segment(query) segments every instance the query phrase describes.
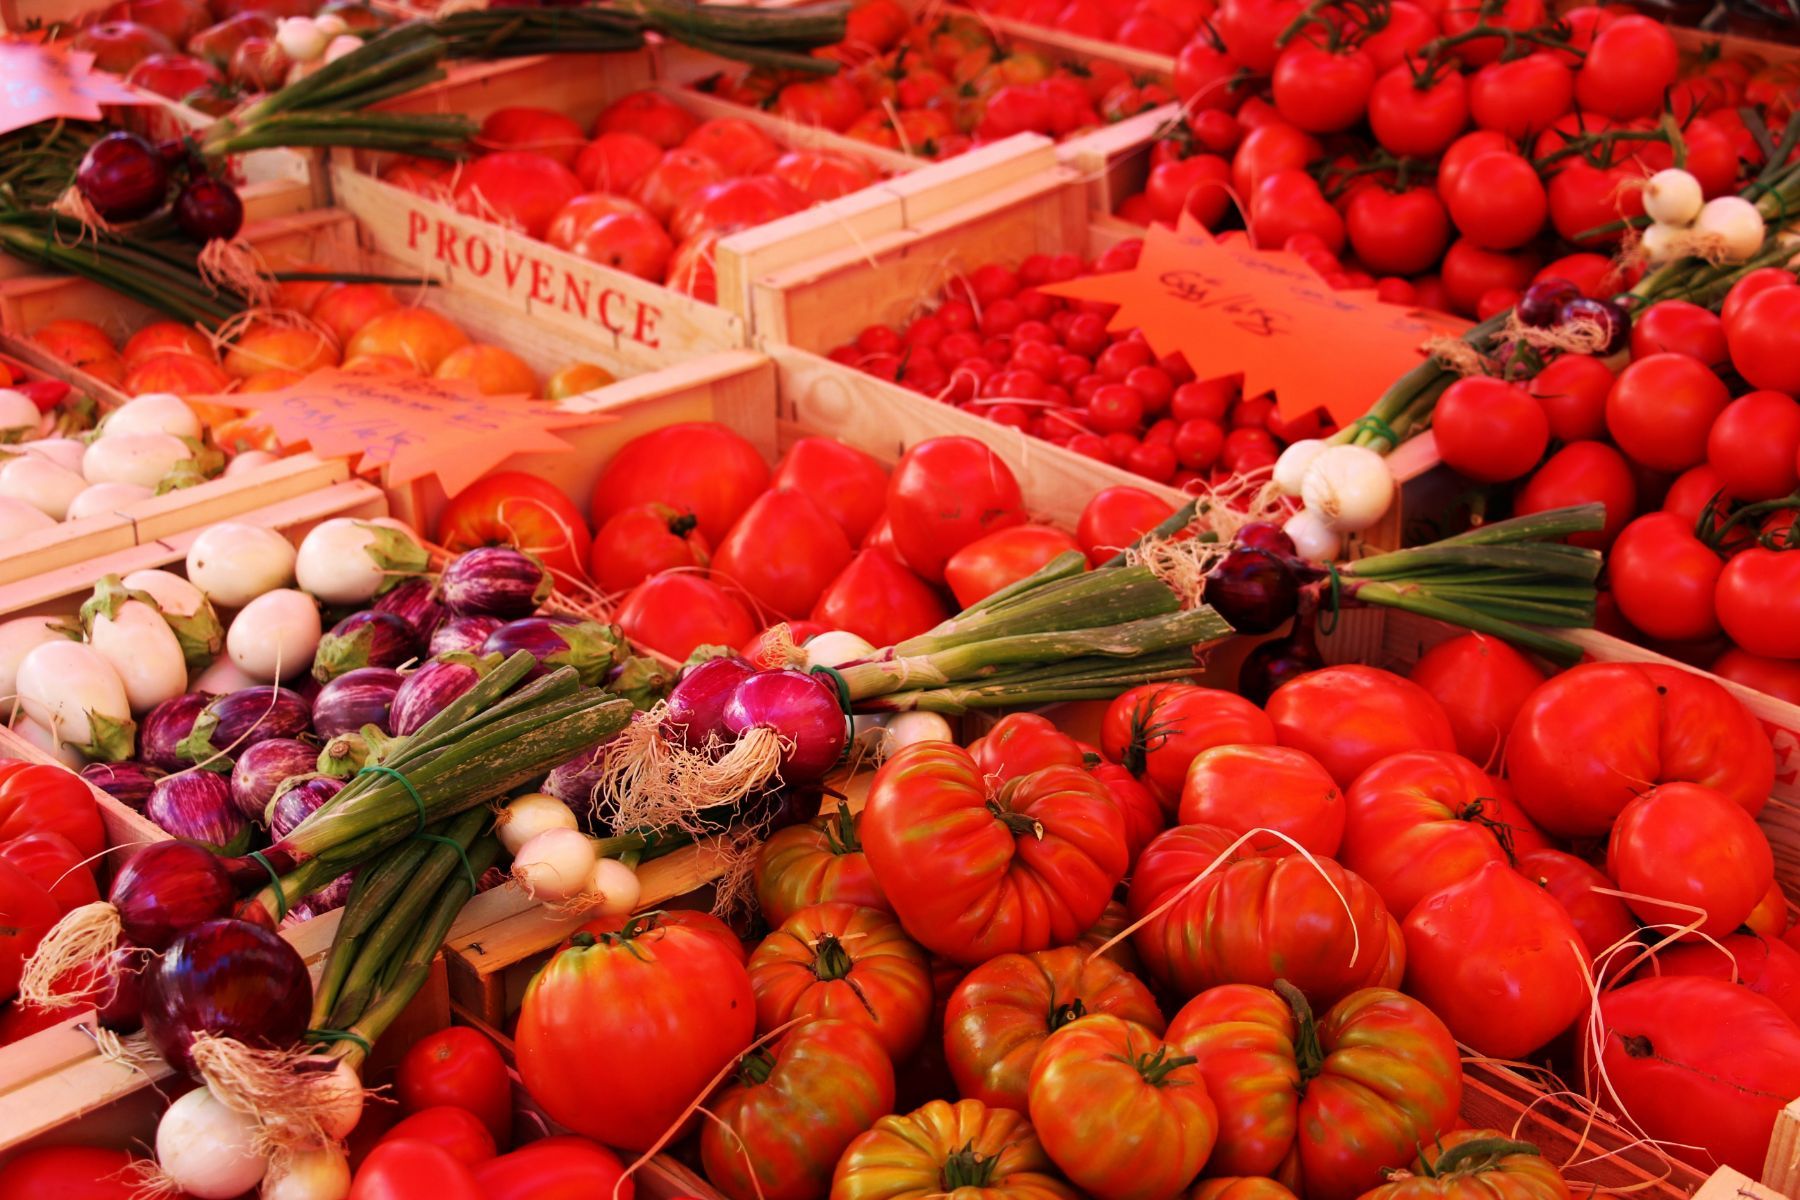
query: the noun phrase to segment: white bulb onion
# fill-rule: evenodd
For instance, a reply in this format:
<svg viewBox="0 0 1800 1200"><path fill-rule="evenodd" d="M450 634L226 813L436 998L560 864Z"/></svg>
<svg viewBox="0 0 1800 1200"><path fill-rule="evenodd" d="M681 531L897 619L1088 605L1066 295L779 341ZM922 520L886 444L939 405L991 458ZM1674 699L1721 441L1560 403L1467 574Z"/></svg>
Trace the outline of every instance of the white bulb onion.
<svg viewBox="0 0 1800 1200"><path fill-rule="evenodd" d="M320 58L325 54L329 41L329 35L319 29L313 18L309 16L298 16L279 19L275 42L284 55L293 63L307 63Z"/></svg>
<svg viewBox="0 0 1800 1200"><path fill-rule="evenodd" d="M233 1200L263 1180L268 1163L256 1148L258 1127L255 1118L227 1108L204 1086L176 1098L159 1122L156 1135L156 1156L163 1173L183 1191L199 1200Z"/></svg>
<svg viewBox="0 0 1800 1200"><path fill-rule="evenodd" d="M580 825L573 811L559 799L546 793L531 793L515 798L503 808L495 823L495 831L506 853L516 856L524 846L539 834L552 829L577 830Z"/></svg>
<svg viewBox="0 0 1800 1200"><path fill-rule="evenodd" d="M1704 197L1700 182L1686 170L1670 167L1657 172L1646 181L1642 195L1645 212L1655 222L1679 228L1693 223L1703 209Z"/></svg>
<svg viewBox="0 0 1800 1200"><path fill-rule="evenodd" d="M1327 562L1335 560L1341 549L1341 537L1310 509L1303 509L1284 522L1283 531L1294 541L1297 554L1308 561Z"/></svg>
<svg viewBox="0 0 1800 1200"><path fill-rule="evenodd" d="M261 1200L344 1200L349 1194L352 1178L346 1156L335 1145L293 1154L279 1156L272 1161L261 1191Z"/></svg>
<svg viewBox="0 0 1800 1200"><path fill-rule="evenodd" d="M591 900L591 911L600 916L624 915L634 911L641 897L641 884L635 872L616 858L600 857L596 861L585 887L584 892Z"/></svg>
<svg viewBox="0 0 1800 1200"><path fill-rule="evenodd" d="M954 731L945 717L938 713L923 711L908 711L895 714L886 722L880 747L880 756L886 758L911 745L927 742L956 742Z"/></svg>
<svg viewBox="0 0 1800 1200"><path fill-rule="evenodd" d="M1762 246L1765 234L1764 220L1754 204L1738 195L1719 196L1705 203L1695 221L1693 228L1705 245L1718 247L1727 261L1742 262L1753 256Z"/></svg>
<svg viewBox="0 0 1800 1200"><path fill-rule="evenodd" d="M807 666L821 666L836 667L874 655L876 648L867 641L854 633L841 630L830 630L808 639L803 648Z"/></svg>
<svg viewBox="0 0 1800 1200"><path fill-rule="evenodd" d="M1315 459L1330 446L1321 439L1303 439L1290 443L1278 458L1273 471L1273 480L1284 496L1299 496L1307 470Z"/></svg>
<svg viewBox="0 0 1800 1200"><path fill-rule="evenodd" d="M591 840L577 830L550 829L542 832L524 844L515 856L512 873L514 880L532 899L550 903L561 903L574 899L582 894L594 869L597 853Z"/></svg>
<svg viewBox="0 0 1800 1200"><path fill-rule="evenodd" d="M1315 512L1326 525L1340 533L1361 531L1377 523L1384 516L1393 500L1395 484L1384 457L1369 448L1349 445L1334 445L1319 453L1306 470L1301 494L1305 507Z"/></svg>

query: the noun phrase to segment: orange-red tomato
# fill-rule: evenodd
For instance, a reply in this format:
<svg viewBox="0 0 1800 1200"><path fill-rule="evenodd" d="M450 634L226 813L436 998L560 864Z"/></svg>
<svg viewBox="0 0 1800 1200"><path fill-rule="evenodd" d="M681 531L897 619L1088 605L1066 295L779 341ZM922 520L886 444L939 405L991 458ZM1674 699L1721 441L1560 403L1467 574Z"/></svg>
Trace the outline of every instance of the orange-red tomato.
<svg viewBox="0 0 1800 1200"><path fill-rule="evenodd" d="M1310 752L1341 786L1349 786L1363 770L1389 755L1412 749L1455 750L1454 732L1441 706L1421 686L1381 669L1360 665L1342 665L1308 673L1279 687L1270 698L1266 708L1278 743Z"/></svg>
<svg viewBox="0 0 1800 1200"><path fill-rule="evenodd" d="M1081 551L1074 538L1053 527L1025 524L988 534L964 546L951 555L944 567L945 579L958 603L965 608L1030 575L1060 554Z"/></svg>
<svg viewBox="0 0 1800 1200"><path fill-rule="evenodd" d="M1320 764L1304 751L1269 745L1229 745L1209 748L1195 757L1187 772L1180 799L1179 822L1185 825L1212 825L1240 834L1262 829L1280 832L1314 854L1337 856L1345 828L1344 793ZM1256 850L1281 855L1293 850L1287 840L1260 833L1248 844Z"/></svg>

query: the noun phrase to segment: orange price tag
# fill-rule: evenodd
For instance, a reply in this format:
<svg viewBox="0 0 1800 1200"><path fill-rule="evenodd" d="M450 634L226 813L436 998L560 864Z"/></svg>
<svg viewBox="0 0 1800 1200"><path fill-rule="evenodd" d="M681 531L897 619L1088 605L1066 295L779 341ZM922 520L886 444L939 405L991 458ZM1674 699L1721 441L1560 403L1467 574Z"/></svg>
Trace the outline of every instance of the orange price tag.
<svg viewBox="0 0 1800 1200"><path fill-rule="evenodd" d="M142 105L148 102L117 79L93 71L94 54L56 45L11 41L0 42L0 135L44 121L58 119L97 120L102 116L102 104Z"/></svg>
<svg viewBox="0 0 1800 1200"><path fill-rule="evenodd" d="M1385 389L1422 359L1421 344L1456 327L1378 300L1372 291L1334 291L1302 258L1289 252L1256 250L1241 233L1215 238L1187 218L1180 229L1150 226L1135 270L1080 278L1042 287L1046 293L1119 305L1107 328L1114 331L1140 329L1158 356L1179 352L1203 379L1243 371L1246 396L1273 389L1283 419L1295 421L1323 405L1337 426L1356 420Z"/></svg>
<svg viewBox="0 0 1800 1200"><path fill-rule="evenodd" d="M550 402L514 395L483 395L467 381L379 377L329 369L315 373L283 389L251 395L224 394L193 399L256 413L274 429L279 445L289 450L305 447L324 457L360 455L360 470L382 468L385 483L396 486L435 473L447 495L455 496L515 453L570 453L573 449L554 430L610 421L608 413L567 411Z"/></svg>

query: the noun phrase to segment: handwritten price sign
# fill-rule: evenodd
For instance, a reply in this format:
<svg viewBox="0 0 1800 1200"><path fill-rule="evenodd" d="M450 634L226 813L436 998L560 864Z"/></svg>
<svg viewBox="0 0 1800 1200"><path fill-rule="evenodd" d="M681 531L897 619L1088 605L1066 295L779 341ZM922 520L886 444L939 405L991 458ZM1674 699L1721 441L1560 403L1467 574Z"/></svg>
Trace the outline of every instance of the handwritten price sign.
<svg viewBox="0 0 1800 1200"><path fill-rule="evenodd" d="M102 104L141 105L147 102L118 80L92 70L94 55L54 45L3 41L0 45L0 135L56 118L96 120L102 116Z"/></svg>
<svg viewBox="0 0 1800 1200"><path fill-rule="evenodd" d="M1372 291L1334 291L1297 254L1254 249L1241 233L1217 239L1186 219L1180 229L1151 226L1135 270L1081 278L1042 288L1046 293L1119 305L1108 326L1113 331L1140 329L1158 356L1179 352L1202 378L1243 371L1246 395L1273 389L1283 419L1298 420L1322 405L1339 425L1356 420L1388 385L1418 362L1423 342L1455 329L1376 299Z"/></svg>
<svg viewBox="0 0 1800 1200"><path fill-rule="evenodd" d="M465 381L377 377L334 370L319 371L284 389L248 396L228 394L195 399L256 413L271 426L284 449L308 448L324 457L360 455L359 467L366 472L381 468L384 481L392 487L435 473L448 496L456 495L516 453L566 453L574 449L553 431L612 420L607 414L563 411L551 403L520 396L485 396Z"/></svg>

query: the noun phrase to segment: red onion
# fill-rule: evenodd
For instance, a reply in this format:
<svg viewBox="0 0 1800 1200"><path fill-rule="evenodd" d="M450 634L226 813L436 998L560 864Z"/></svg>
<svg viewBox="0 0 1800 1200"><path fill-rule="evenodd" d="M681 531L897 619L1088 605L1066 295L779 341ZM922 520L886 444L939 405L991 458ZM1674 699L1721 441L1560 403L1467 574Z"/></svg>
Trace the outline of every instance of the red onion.
<svg viewBox="0 0 1800 1200"><path fill-rule="evenodd" d="M197 843L223 855L238 855L249 848L252 827L234 803L230 786L224 776L208 770L191 769L158 780L144 809L145 816L177 838Z"/></svg>
<svg viewBox="0 0 1800 1200"><path fill-rule="evenodd" d="M297 739L279 738L256 743L239 755L230 775L232 799L241 814L253 821L263 822L267 807L282 783L291 778L312 773L317 769L318 748Z"/></svg>
<svg viewBox="0 0 1800 1200"><path fill-rule="evenodd" d="M621 656L623 638L615 629L592 621L557 622L545 617L528 617L502 624L482 643L481 654L498 653L504 657L522 649L530 653L539 661L531 677L565 666L575 668L582 683L588 686L598 686Z"/></svg>
<svg viewBox="0 0 1800 1200"><path fill-rule="evenodd" d="M739 739L754 728L772 729L781 739L780 779L788 785L821 779L837 766L848 743L848 724L834 686L819 677L795 669L761 670L744 679L732 692L723 712L723 726L731 738Z"/></svg>
<svg viewBox="0 0 1800 1200"><path fill-rule="evenodd" d="M1237 632L1251 634L1270 632L1289 620L1298 611L1299 581L1294 572L1284 561L1265 551L1256 549L1238 549L1231 552L1207 573L1204 601L1227 620Z"/></svg>
<svg viewBox="0 0 1800 1200"><path fill-rule="evenodd" d="M405 679L400 672L384 666L370 666L349 671L325 684L313 703L312 716L313 728L319 736L328 740L341 734L359 730L365 725L374 725L384 733L389 733L390 714L397 692Z"/></svg>
<svg viewBox="0 0 1800 1200"><path fill-rule="evenodd" d="M738 686L757 672L745 658L726 656L701 662L686 669L670 691L663 726L664 736L671 744L689 749L700 749L715 735L725 744L732 740L725 727L723 715L729 699Z"/></svg>
<svg viewBox="0 0 1800 1200"><path fill-rule="evenodd" d="M196 719L191 734L180 743L176 752L189 763L207 762L210 770L229 771L231 754L239 754L257 742L277 738L296 738L310 731L311 716L309 702L297 692L284 687L265 685L244 689L212 699Z"/></svg>
<svg viewBox="0 0 1800 1200"><path fill-rule="evenodd" d="M266 812L267 823L274 838L284 839L307 818L337 794L345 785L345 781L331 776L315 774L291 780L278 789Z"/></svg>
<svg viewBox="0 0 1800 1200"><path fill-rule="evenodd" d="M458 655L432 659L406 677L395 693L390 713L392 733L398 737L413 733L438 712L472 688L485 672L470 655Z"/></svg>
<svg viewBox="0 0 1800 1200"><path fill-rule="evenodd" d="M434 631L429 640L429 652L434 658L453 653L477 653L490 635L504 623L499 618L486 616L448 616Z"/></svg>
<svg viewBox="0 0 1800 1200"><path fill-rule="evenodd" d="M1568 302L1582 295L1580 288L1569 280L1556 276L1549 276L1536 281L1526 288L1515 308L1515 312L1522 324L1537 328L1548 328L1556 324L1562 308Z"/></svg>
<svg viewBox="0 0 1800 1200"><path fill-rule="evenodd" d="M196 844L178 841L150 843L134 853L115 876L107 900L116 909L126 938L133 943L158 952L167 948L179 934L201 922L229 914L237 897L222 859Z"/></svg>
<svg viewBox="0 0 1800 1200"><path fill-rule="evenodd" d="M76 170L75 185L82 196L101 218L111 223L135 220L155 212L165 202L169 179L168 169L158 151L143 138L129 132L113 132L105 135L90 146Z"/></svg>
<svg viewBox="0 0 1800 1200"><path fill-rule="evenodd" d="M1253 703L1263 705L1278 687L1295 678L1327 666L1315 642L1312 616L1306 613L1297 620L1293 631L1285 638L1272 639L1257 646L1247 655L1239 669L1238 691Z"/></svg>
<svg viewBox="0 0 1800 1200"><path fill-rule="evenodd" d="M371 610L355 613L338 622L321 639L314 658L313 677L323 685L350 671L366 667L393 668L423 656L423 640L406 620L398 615Z"/></svg>
<svg viewBox="0 0 1800 1200"><path fill-rule="evenodd" d="M245 215L243 203L235 190L227 183L213 176L201 175L190 179L178 194L172 211L176 224L189 238L202 243L214 240L230 241L242 227Z"/></svg>
<svg viewBox="0 0 1800 1200"><path fill-rule="evenodd" d="M448 616L447 610L435 599L433 582L421 577L413 577L405 580L391 590L377 598L373 605L373 610L398 616L409 623L422 641L427 641Z"/></svg>
<svg viewBox="0 0 1800 1200"><path fill-rule="evenodd" d="M531 615L552 591L553 581L536 558L509 547L481 547L464 553L449 563L439 579L439 597L452 613L459 615L483 615L514 619Z"/></svg>
<svg viewBox="0 0 1800 1200"><path fill-rule="evenodd" d="M1238 530L1233 539L1239 547L1264 551L1282 559L1291 559L1297 555L1297 548L1292 538L1279 526L1270 522L1257 521L1247 523Z"/></svg>
<svg viewBox="0 0 1800 1200"><path fill-rule="evenodd" d="M83 778L134 810L141 811L156 781L165 773L143 762L127 760L115 763L98 762L89 764L80 771Z"/></svg>
<svg viewBox="0 0 1800 1200"><path fill-rule="evenodd" d="M150 766L165 772L184 770L191 763L178 752L178 745L192 734L195 721L217 695L209 692L193 692L174 697L155 706L140 723L138 733L140 758Z"/></svg>
<svg viewBox="0 0 1800 1200"><path fill-rule="evenodd" d="M232 1038L260 1048L285 1049L298 1044L307 1028L312 990L306 967L298 952L278 935L247 922L225 919L202 922L179 937L146 974L142 985L144 1027L153 1046L174 1069L192 1073L191 1046L199 1033Z"/></svg>

